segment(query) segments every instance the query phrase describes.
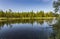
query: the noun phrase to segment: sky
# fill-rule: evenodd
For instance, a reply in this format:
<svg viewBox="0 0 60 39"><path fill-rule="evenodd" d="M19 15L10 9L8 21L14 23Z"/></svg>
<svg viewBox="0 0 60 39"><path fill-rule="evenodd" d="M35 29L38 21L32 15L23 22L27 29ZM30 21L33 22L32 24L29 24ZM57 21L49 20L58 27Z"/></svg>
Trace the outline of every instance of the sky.
<svg viewBox="0 0 60 39"><path fill-rule="evenodd" d="M34 12L41 11L50 12L48 11L53 11L53 0L0 0L0 10L7 11L5 10L11 9L11 10L16 12L20 12L24 11L25 12L32 11L33 9Z"/></svg>

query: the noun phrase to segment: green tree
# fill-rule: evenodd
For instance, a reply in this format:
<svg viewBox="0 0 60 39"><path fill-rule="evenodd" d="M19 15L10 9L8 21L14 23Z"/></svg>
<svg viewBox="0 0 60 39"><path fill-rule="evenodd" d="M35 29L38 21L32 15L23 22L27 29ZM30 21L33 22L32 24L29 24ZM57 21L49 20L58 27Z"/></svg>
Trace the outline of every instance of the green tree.
<svg viewBox="0 0 60 39"><path fill-rule="evenodd" d="M54 6L55 10L54 9L55 13L58 12L60 13L60 0L55 1L53 3L53 8Z"/></svg>
<svg viewBox="0 0 60 39"><path fill-rule="evenodd" d="M0 10L0 17L4 17L5 15L6 14L2 11L4 10Z"/></svg>

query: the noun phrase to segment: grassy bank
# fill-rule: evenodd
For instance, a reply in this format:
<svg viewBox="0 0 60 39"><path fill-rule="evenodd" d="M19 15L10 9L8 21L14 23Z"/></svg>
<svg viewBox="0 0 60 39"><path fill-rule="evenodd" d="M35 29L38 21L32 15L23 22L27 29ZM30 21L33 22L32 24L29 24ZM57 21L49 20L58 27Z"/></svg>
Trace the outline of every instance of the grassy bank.
<svg viewBox="0 0 60 39"><path fill-rule="evenodd" d="M10 20L21 19L52 19L57 17L28 17L16 18L12 18L0 17L0 20Z"/></svg>

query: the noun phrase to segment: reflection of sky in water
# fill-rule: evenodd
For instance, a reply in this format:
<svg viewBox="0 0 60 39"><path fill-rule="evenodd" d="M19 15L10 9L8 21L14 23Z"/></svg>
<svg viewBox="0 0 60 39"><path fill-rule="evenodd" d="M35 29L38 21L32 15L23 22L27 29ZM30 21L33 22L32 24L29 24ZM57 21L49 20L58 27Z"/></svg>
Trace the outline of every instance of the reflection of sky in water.
<svg viewBox="0 0 60 39"><path fill-rule="evenodd" d="M48 23L44 21L44 23L42 25L36 22L35 22L32 24L27 24L29 23L24 24L20 23L21 24L14 24L8 25L8 28L7 25L3 25L5 26L0 30L0 38L6 38L9 39L9 38L13 39L11 38L15 39L19 38L22 39L48 39L48 38L51 34L53 30L52 31L52 27L47 24ZM10 27L11 26L13 27ZM24 37L25 38L23 38L23 37Z"/></svg>

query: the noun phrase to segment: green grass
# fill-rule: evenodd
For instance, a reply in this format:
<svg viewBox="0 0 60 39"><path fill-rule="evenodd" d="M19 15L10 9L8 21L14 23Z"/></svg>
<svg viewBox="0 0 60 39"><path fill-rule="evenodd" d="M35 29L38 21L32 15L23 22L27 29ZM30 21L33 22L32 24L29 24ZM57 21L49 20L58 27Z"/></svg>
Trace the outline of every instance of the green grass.
<svg viewBox="0 0 60 39"><path fill-rule="evenodd" d="M28 17L16 18L12 18L0 17L0 20L4 20L11 19L52 19L57 17Z"/></svg>

